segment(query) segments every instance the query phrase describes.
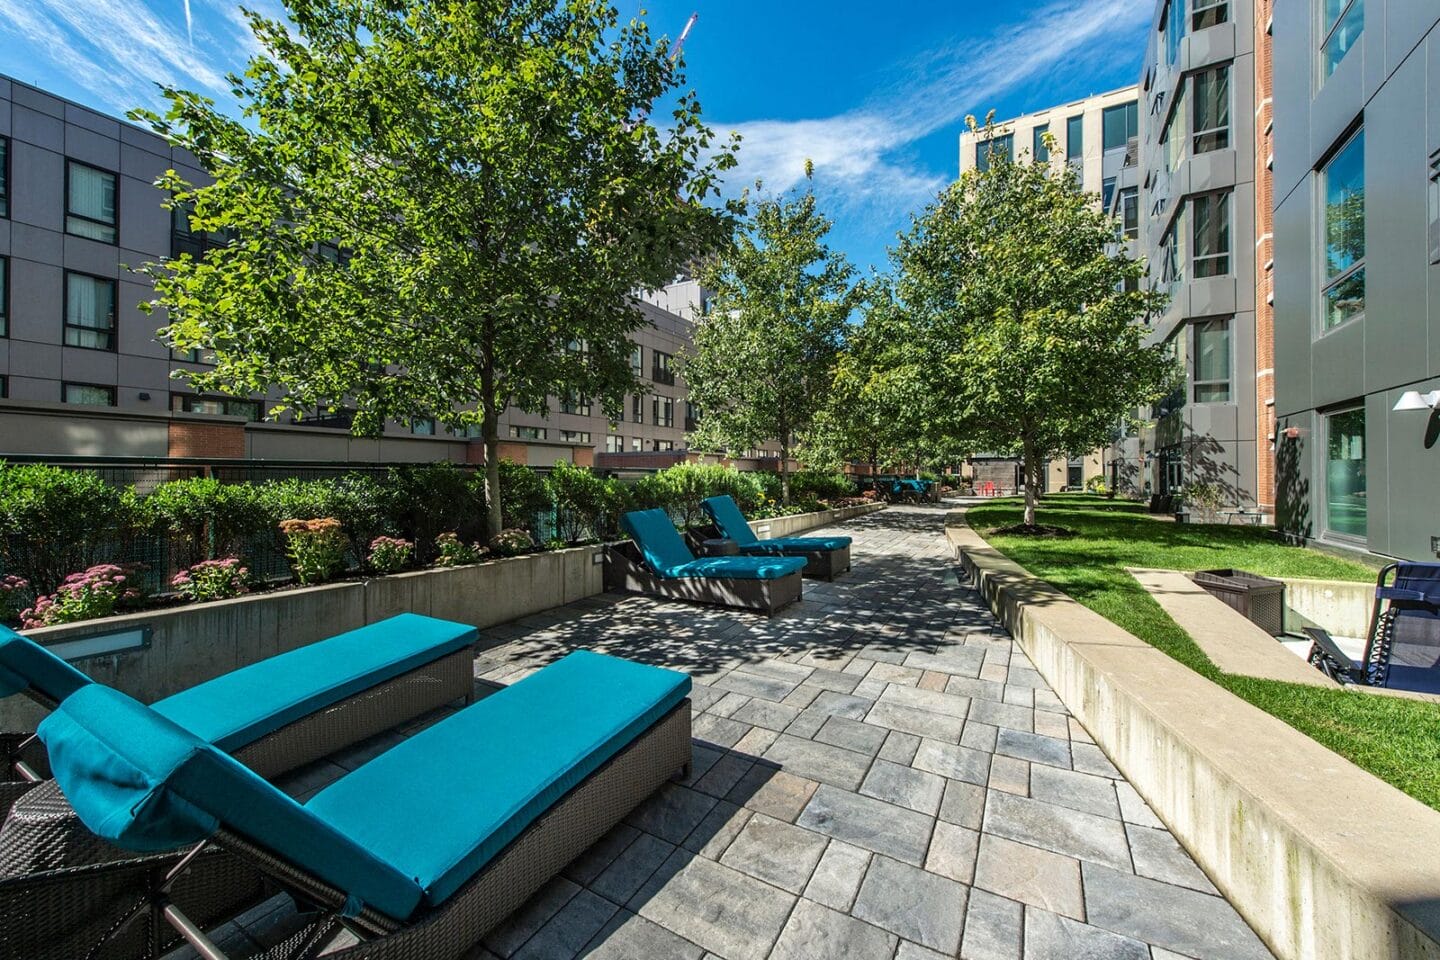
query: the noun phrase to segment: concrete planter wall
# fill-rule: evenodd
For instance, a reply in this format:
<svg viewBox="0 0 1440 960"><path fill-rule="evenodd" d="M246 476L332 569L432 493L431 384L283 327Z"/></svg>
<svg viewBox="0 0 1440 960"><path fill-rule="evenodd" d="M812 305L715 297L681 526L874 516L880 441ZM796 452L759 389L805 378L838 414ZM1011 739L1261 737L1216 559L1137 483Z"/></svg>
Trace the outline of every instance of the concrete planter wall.
<svg viewBox="0 0 1440 960"><path fill-rule="evenodd" d="M875 503L762 520L749 521L749 525L763 539L794 536L807 531L878 511L884 508L885 504Z"/></svg>

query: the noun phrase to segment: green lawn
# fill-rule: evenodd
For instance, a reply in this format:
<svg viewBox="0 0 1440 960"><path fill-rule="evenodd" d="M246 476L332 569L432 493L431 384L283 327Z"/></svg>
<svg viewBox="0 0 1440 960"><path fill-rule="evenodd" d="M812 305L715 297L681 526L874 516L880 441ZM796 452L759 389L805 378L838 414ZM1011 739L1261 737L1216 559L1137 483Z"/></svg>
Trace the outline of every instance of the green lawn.
<svg viewBox="0 0 1440 960"><path fill-rule="evenodd" d="M1312 550L1282 545L1268 530L1239 526L1175 524L1146 513L1143 505L1083 495L1052 495L1042 500L1037 521L1072 529L1075 537L1043 539L990 534L992 530L1020 522L1022 510L1019 500L998 500L970 508L967 518L972 527L1003 553L1095 611L1246 700L1286 722L1426 804L1440 810L1440 704L1249 678L1222 673L1126 570L1127 566L1187 570L1233 567L1268 575L1374 581L1374 569Z"/></svg>

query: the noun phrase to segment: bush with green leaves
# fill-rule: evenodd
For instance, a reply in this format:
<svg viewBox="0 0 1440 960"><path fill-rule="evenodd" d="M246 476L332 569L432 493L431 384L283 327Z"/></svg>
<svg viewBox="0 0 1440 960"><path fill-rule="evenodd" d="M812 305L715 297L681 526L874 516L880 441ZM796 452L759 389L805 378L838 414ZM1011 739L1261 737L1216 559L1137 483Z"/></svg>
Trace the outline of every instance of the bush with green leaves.
<svg viewBox="0 0 1440 960"><path fill-rule="evenodd" d="M477 543L468 543L460 539L454 531L440 533L435 542L437 555L433 565L440 567L455 567L479 562L484 558L486 550Z"/></svg>
<svg viewBox="0 0 1440 960"><path fill-rule="evenodd" d="M632 490L636 506L644 509L657 508L665 510L682 529L705 524L706 518L700 503L712 496L728 495L735 499L743 513L752 513L764 501L764 491L759 480L760 474L742 473L732 468L716 465L682 463L642 478L636 482Z"/></svg>
<svg viewBox="0 0 1440 960"><path fill-rule="evenodd" d="M171 585L179 595L191 601L202 602L238 597L248 592L247 580L248 570L237 557L226 557L219 559L205 560L177 573L171 580Z"/></svg>
<svg viewBox="0 0 1440 960"><path fill-rule="evenodd" d="M430 545L441 532L454 531L461 535L478 535L483 528L484 513L483 484L476 486L468 474L452 463L441 462L433 464L396 466L389 469L384 481L391 506L390 518L394 525L394 532L420 545ZM422 561L430 558L422 555Z"/></svg>
<svg viewBox="0 0 1440 960"><path fill-rule="evenodd" d="M587 469L561 461L556 463L546 481L556 512L556 538L567 546L588 539L611 539L617 534L619 518L630 506L630 490L616 478L604 478Z"/></svg>
<svg viewBox="0 0 1440 960"><path fill-rule="evenodd" d="M344 568L349 544L338 519L331 517L313 519L286 519L278 525L286 543L286 551L298 582L303 585L322 583L339 574Z"/></svg>
<svg viewBox="0 0 1440 960"><path fill-rule="evenodd" d="M104 558L121 553L136 533L139 517L137 499L132 489L112 486L95 473L81 470L67 470L41 464L15 465L0 463L0 547L6 568L28 580L40 595L53 591L74 571L92 568Z"/></svg>
<svg viewBox="0 0 1440 960"><path fill-rule="evenodd" d="M504 528L533 529L539 517L551 510L550 492L543 477L526 466L503 458L499 464L501 487L501 508ZM484 483L484 471L477 470L471 479L476 488L483 491Z"/></svg>
<svg viewBox="0 0 1440 960"><path fill-rule="evenodd" d="M246 546L246 540L270 530L271 520L262 496L262 488L249 483L224 483L208 476L163 482L139 502L148 529L169 539L180 551L179 561L184 566L199 560L237 554Z"/></svg>
<svg viewBox="0 0 1440 960"><path fill-rule="evenodd" d="M804 503L810 501L829 501L856 495L857 485L841 472L810 470L801 470L792 474L790 480L792 498Z"/></svg>
<svg viewBox="0 0 1440 960"><path fill-rule="evenodd" d="M488 547L491 552L500 557L510 557L533 551L536 547L534 539L528 530L517 528L503 530L489 541Z"/></svg>
<svg viewBox="0 0 1440 960"><path fill-rule="evenodd" d="M415 543L401 538L395 538L381 535L374 538L370 543L367 561L372 570L382 574L396 573L405 568L414 559Z"/></svg>
<svg viewBox="0 0 1440 960"><path fill-rule="evenodd" d="M25 599L29 593L30 585L29 581L17 575L7 574L0 577L0 623L7 623L16 619L25 605Z"/></svg>

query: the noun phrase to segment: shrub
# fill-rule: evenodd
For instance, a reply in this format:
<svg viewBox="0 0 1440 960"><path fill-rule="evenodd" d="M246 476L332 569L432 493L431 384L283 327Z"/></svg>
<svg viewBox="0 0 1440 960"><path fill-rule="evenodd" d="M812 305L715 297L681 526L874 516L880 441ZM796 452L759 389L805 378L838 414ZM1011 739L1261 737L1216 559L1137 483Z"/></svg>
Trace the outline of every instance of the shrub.
<svg viewBox="0 0 1440 960"><path fill-rule="evenodd" d="M392 467L387 474L384 485L389 498L388 527L376 529L375 533L396 533L418 544L432 544L440 533L447 531L473 534L483 527L483 479L477 488L465 471L448 462L416 466L411 465Z"/></svg>
<svg viewBox="0 0 1440 960"><path fill-rule="evenodd" d="M491 552L503 557L514 556L535 550L535 543L529 531L517 528L503 530L489 541L488 545Z"/></svg>
<svg viewBox="0 0 1440 960"><path fill-rule="evenodd" d="M83 572L70 574L52 595L39 597L33 607L22 612L21 618L24 628L34 628L111 616L123 601L136 600L141 596L128 570L115 564L98 564L90 567Z"/></svg>
<svg viewBox="0 0 1440 960"><path fill-rule="evenodd" d="M9 574L0 577L0 622L7 622L15 620L23 606L30 587L29 581L17 575Z"/></svg>
<svg viewBox="0 0 1440 960"><path fill-rule="evenodd" d="M348 542L339 520L331 517L310 520L288 519L281 522L279 528L286 541L286 551L298 582L303 585L320 583L332 578L343 568Z"/></svg>
<svg viewBox="0 0 1440 960"><path fill-rule="evenodd" d="M455 531L441 533L436 539L437 557L435 565L441 567L451 567L477 563L485 556L485 550L479 544L473 543L468 544L460 540Z"/></svg>
<svg viewBox="0 0 1440 960"><path fill-rule="evenodd" d="M763 500L764 489L759 474L743 473L724 466L685 463L673 466L637 481L632 491L636 505L644 509L663 508L683 529L704 523L701 501L712 496L728 495L733 497L743 512L752 513Z"/></svg>
<svg viewBox="0 0 1440 960"><path fill-rule="evenodd" d="M612 538L617 530L619 518L630 505L629 489L615 478L602 478L586 468L573 466L562 461L556 463L547 481L551 499L555 505L557 538L566 545L576 543L586 538L605 539Z"/></svg>
<svg viewBox="0 0 1440 960"><path fill-rule="evenodd" d="M106 554L111 555L133 535L138 521L137 500L132 490L115 488L92 472L64 470L46 465L0 465L0 547L8 568L29 581L39 593L55 591L70 572L95 566Z"/></svg>
<svg viewBox="0 0 1440 960"><path fill-rule="evenodd" d="M398 572L410 563L414 554L414 543L405 539L379 536L371 540L367 561L370 567L379 573L386 574Z"/></svg>
<svg viewBox="0 0 1440 960"><path fill-rule="evenodd" d="M503 458L499 464L501 495L502 526L507 529L511 528L534 529L538 516L551 510L550 493L543 478L528 467ZM483 491L484 478L483 472L476 472L475 480ZM484 503L483 494L479 502Z"/></svg>
<svg viewBox="0 0 1440 960"><path fill-rule="evenodd" d="M236 556L219 559L205 560L177 573L171 580L171 584L180 595L191 601L201 602L226 599L242 595L248 592L247 582L248 570Z"/></svg>
<svg viewBox="0 0 1440 960"><path fill-rule="evenodd" d="M791 493L793 501L830 501L855 495L856 486L852 480L839 472L800 470L791 475Z"/></svg>
<svg viewBox="0 0 1440 960"><path fill-rule="evenodd" d="M1088 492L1100 495L1104 495L1107 491L1107 485L1103 475L1096 474L1087 479L1084 486Z"/></svg>
<svg viewBox="0 0 1440 960"><path fill-rule="evenodd" d="M190 478L162 483L141 501L141 510L148 528L157 534L167 536L183 550L182 563L238 553L245 545L246 540L266 530L270 524L260 487L247 483L226 484L212 478Z"/></svg>

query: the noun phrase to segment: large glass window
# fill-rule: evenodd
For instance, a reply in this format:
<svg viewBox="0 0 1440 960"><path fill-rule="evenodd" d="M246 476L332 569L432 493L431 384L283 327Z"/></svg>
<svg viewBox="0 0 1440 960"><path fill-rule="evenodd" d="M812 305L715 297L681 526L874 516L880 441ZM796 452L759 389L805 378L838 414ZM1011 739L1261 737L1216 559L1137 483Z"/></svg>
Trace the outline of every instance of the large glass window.
<svg viewBox="0 0 1440 960"><path fill-rule="evenodd" d="M590 444L592 441L590 431L582 431L561 429L559 433L561 442L584 444Z"/></svg>
<svg viewBox="0 0 1440 960"><path fill-rule="evenodd" d="M1116 177L1109 177L1102 180L1102 190L1101 194L1102 200L1101 208L1108 213L1111 208L1111 202L1114 196L1117 179Z"/></svg>
<svg viewBox="0 0 1440 960"><path fill-rule="evenodd" d="M1083 114L1067 118L1066 125L1066 160L1074 161L1082 159L1084 152L1083 129Z"/></svg>
<svg viewBox="0 0 1440 960"><path fill-rule="evenodd" d="M1195 278L1222 276L1230 272L1230 213L1229 192L1197 196L1191 201L1193 230L1193 270Z"/></svg>
<svg viewBox="0 0 1440 960"><path fill-rule="evenodd" d="M1164 147L1165 170L1168 174L1177 170L1184 154L1185 140L1185 87L1181 85L1174 106L1166 121L1162 135L1162 143Z"/></svg>
<svg viewBox="0 0 1440 960"><path fill-rule="evenodd" d="M1194 326L1194 359L1193 398L1196 403L1219 403L1231 401L1231 350L1230 323L1228 319L1222 318L1196 322Z"/></svg>
<svg viewBox="0 0 1440 960"><path fill-rule="evenodd" d="M1007 161L1013 159L1013 134L1002 134L987 140L978 141L975 145L976 155L976 170L983 172L990 168L992 155L996 157L1002 157Z"/></svg>
<svg viewBox="0 0 1440 960"><path fill-rule="evenodd" d="M0 257L0 337L6 337L10 334L8 328L9 308L8 286L9 278L9 257Z"/></svg>
<svg viewBox="0 0 1440 960"><path fill-rule="evenodd" d="M176 203L172 210L172 257L177 258L187 253L194 259L201 259L209 249L225 246L235 235L232 231L208 232L194 229L191 219L193 212L193 203ZM323 254L324 244L321 248Z"/></svg>
<svg viewBox="0 0 1440 960"><path fill-rule="evenodd" d="M116 390L115 386L64 382L62 386L62 402L68 404L75 404L116 407Z"/></svg>
<svg viewBox="0 0 1440 960"><path fill-rule="evenodd" d="M1226 22L1228 18L1228 0L1193 0L1192 21L1193 29L1197 31Z"/></svg>
<svg viewBox="0 0 1440 960"><path fill-rule="evenodd" d="M1429 212L1428 226L1429 254L1431 264L1440 264L1440 150L1430 156L1429 169L1429 186L1428 190Z"/></svg>
<svg viewBox="0 0 1440 960"><path fill-rule="evenodd" d="M1365 436L1365 414L1362 407L1326 415L1326 529L1331 535L1363 540L1367 535Z"/></svg>
<svg viewBox="0 0 1440 960"><path fill-rule="evenodd" d="M607 434L605 448L605 452L610 453L618 453L625 451L625 440L623 436L612 434Z"/></svg>
<svg viewBox="0 0 1440 960"><path fill-rule="evenodd" d="M1363 0L1321 0L1322 25L1321 23L1320 78L1322 83L1332 74L1346 55L1355 45L1363 34L1364 20Z"/></svg>
<svg viewBox="0 0 1440 960"><path fill-rule="evenodd" d="M9 138L0 137L0 217L9 217Z"/></svg>
<svg viewBox="0 0 1440 960"><path fill-rule="evenodd" d="M1119 206L1124 236L1128 239L1138 239L1138 187L1125 187L1120 191Z"/></svg>
<svg viewBox="0 0 1440 960"><path fill-rule="evenodd" d="M632 372L637 378L643 375L643 348L639 345L635 345L632 349L630 359L630 365Z"/></svg>
<svg viewBox="0 0 1440 960"><path fill-rule="evenodd" d="M631 414L631 418L632 422L639 424L644 422L643 409L643 397L639 394L632 395Z"/></svg>
<svg viewBox="0 0 1440 960"><path fill-rule="evenodd" d="M1323 202L1322 241L1324 245L1324 263L1322 279L1322 329L1327 330L1363 315L1365 308L1365 218L1364 133L1362 128L1325 164L1320 173L1320 189Z"/></svg>
<svg viewBox="0 0 1440 960"><path fill-rule="evenodd" d="M1166 10L1164 25L1164 35L1166 51L1167 63L1172 66L1178 61L1181 41L1185 33L1185 0L1170 0Z"/></svg>
<svg viewBox="0 0 1440 960"><path fill-rule="evenodd" d="M1163 237L1161 247L1161 283L1171 286L1181 283L1185 277L1184 267L1187 262L1187 230L1186 209L1183 205Z"/></svg>
<svg viewBox="0 0 1440 960"><path fill-rule="evenodd" d="M64 343L69 346L103 350L115 350L116 312L116 281L67 271L65 279Z"/></svg>
<svg viewBox="0 0 1440 960"><path fill-rule="evenodd" d="M1230 116L1229 68L1227 64L1196 73L1193 78L1193 154L1199 154L1229 147Z"/></svg>
<svg viewBox="0 0 1440 960"><path fill-rule="evenodd" d="M674 359L672 355L658 350L652 350L652 378L655 382L670 385L675 383Z"/></svg>
<svg viewBox="0 0 1440 960"><path fill-rule="evenodd" d="M1040 163L1049 162L1049 151L1045 141L1045 137L1049 129L1048 124L1044 124L1034 128L1032 132L1032 157L1035 162Z"/></svg>
<svg viewBox="0 0 1440 960"><path fill-rule="evenodd" d="M69 161L67 165L67 180L66 233L111 244L118 243L117 217L116 175L75 161Z"/></svg>
<svg viewBox="0 0 1440 960"><path fill-rule="evenodd" d="M570 392L561 399L561 413L582 416L590 416L592 407L588 399L581 397L576 393Z"/></svg>
<svg viewBox="0 0 1440 960"><path fill-rule="evenodd" d="M1108 107L1103 110L1103 149L1107 151L1125 148L1130 140L1138 135L1138 102L1124 104Z"/></svg>
<svg viewBox="0 0 1440 960"><path fill-rule="evenodd" d="M653 413L653 421L657 426L668 427L674 427L674 403L673 399L656 395L653 399L652 407Z"/></svg>
<svg viewBox="0 0 1440 960"><path fill-rule="evenodd" d="M242 417L251 421L260 421L261 406L260 401L189 394L171 394L171 409L175 411L214 416L229 416Z"/></svg>
<svg viewBox="0 0 1440 960"><path fill-rule="evenodd" d="M530 426L519 426L511 424L508 431L510 438L523 440L542 441L547 440L548 429Z"/></svg>

